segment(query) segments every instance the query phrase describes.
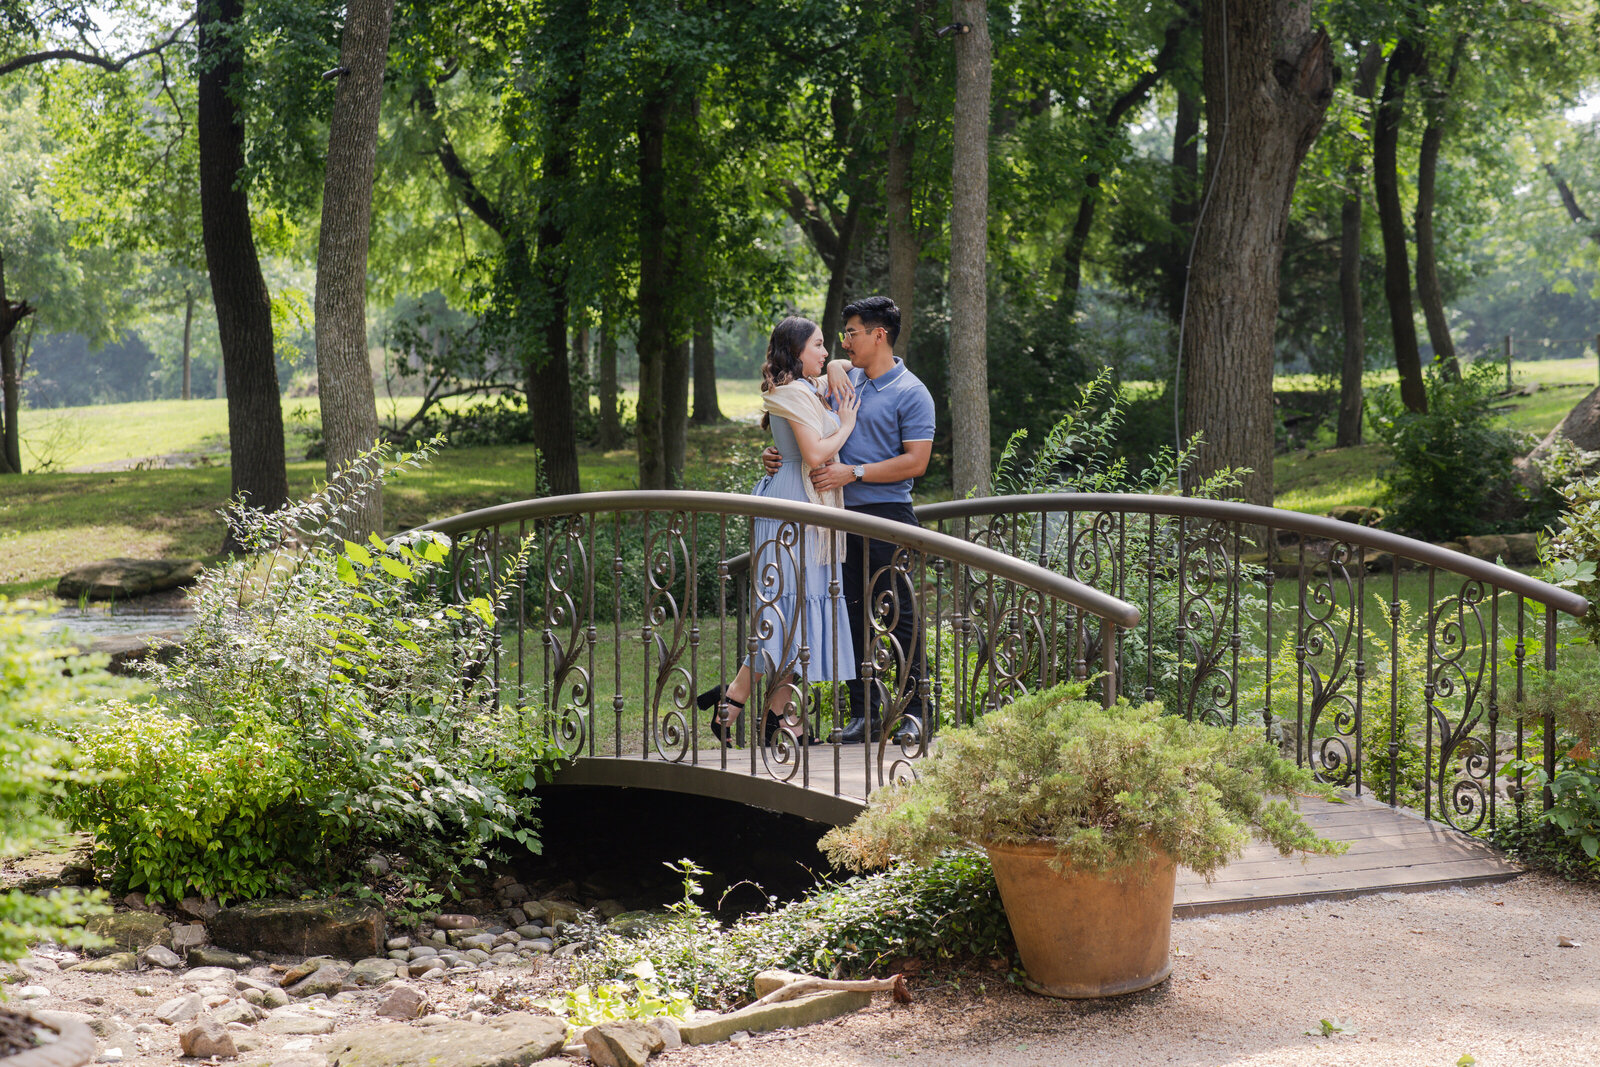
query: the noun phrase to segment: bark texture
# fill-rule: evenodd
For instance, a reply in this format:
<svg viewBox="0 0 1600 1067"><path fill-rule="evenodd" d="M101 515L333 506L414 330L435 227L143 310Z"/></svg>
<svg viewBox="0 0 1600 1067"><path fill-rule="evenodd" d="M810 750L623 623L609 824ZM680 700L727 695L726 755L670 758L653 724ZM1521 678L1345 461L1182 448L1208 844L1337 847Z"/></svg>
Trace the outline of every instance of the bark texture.
<svg viewBox="0 0 1600 1067"><path fill-rule="evenodd" d="M894 124L887 147L885 188L888 228L888 289L901 314L901 328L897 343L903 356L911 351L915 308L916 273L921 251L913 213L914 191L913 172L916 156L916 127L921 111L916 97L922 85L917 75L916 59L924 40L924 25L931 7L931 0L915 0L909 6L904 82L895 96Z"/></svg>
<svg viewBox="0 0 1600 1067"><path fill-rule="evenodd" d="M1341 373L1341 390L1336 435L1336 447L1349 447L1361 444L1364 412L1362 380L1365 368L1364 302L1361 281L1361 258L1366 170L1362 156L1357 153L1346 170L1346 192L1341 208L1340 288L1344 346ZM1376 92L1377 77L1383 66L1381 42L1374 41L1368 46L1358 67L1353 91L1356 98L1370 104ZM1370 113L1364 122L1365 131L1370 135L1373 123Z"/></svg>
<svg viewBox="0 0 1600 1067"><path fill-rule="evenodd" d="M203 243L217 317L228 404L232 493L245 498L251 506L271 512L283 506L288 498L282 416L274 356L270 300L255 248L247 197L240 181L244 163L242 115L229 90L242 73L241 45L235 38L242 18L242 0L198 0L197 134ZM224 552L239 549L230 532L224 542Z"/></svg>
<svg viewBox="0 0 1600 1067"><path fill-rule="evenodd" d="M33 314L35 309L25 301L12 302L7 294L4 254L0 249L0 474L21 474L19 417L20 411L20 384L21 372L16 360L14 332L23 319Z"/></svg>
<svg viewBox="0 0 1600 1067"><path fill-rule="evenodd" d="M1180 86L1178 90L1172 147L1171 197L1168 216L1172 235L1163 260L1163 301L1170 319L1176 326L1181 320L1187 279L1188 253L1199 205L1199 145L1201 102L1197 95Z"/></svg>
<svg viewBox="0 0 1600 1067"><path fill-rule="evenodd" d="M950 229L949 299L951 312L950 365L950 399L952 415L952 487L955 497L988 495L990 484L990 422L988 400L986 337L987 324L986 283L989 131L992 55L985 0L954 0L954 20L969 25L969 31L956 36L954 44L956 72Z"/></svg>
<svg viewBox="0 0 1600 1067"><path fill-rule="evenodd" d="M1388 307L1402 401L1410 411L1425 412L1428 406L1422 372L1412 302L1406 228L1400 196L1398 169L1398 147L1407 85L1424 58L1418 45L1409 37L1402 37L1390 56L1374 132L1374 184L1385 258L1385 294Z"/></svg>
<svg viewBox="0 0 1600 1067"><path fill-rule="evenodd" d="M1188 431L1203 434L1197 474L1203 476L1224 467L1247 467L1243 497L1253 504L1272 504L1274 326L1277 312L1280 267L1289 209L1300 163L1320 130L1332 92L1332 65L1327 32L1311 23L1310 5L1288 0L1231 0L1206 4L1203 13L1203 76L1207 123L1207 177L1211 200L1198 229L1183 352Z"/></svg>
<svg viewBox="0 0 1600 1067"><path fill-rule="evenodd" d="M329 124L329 140L318 251L315 314L318 383L327 474L330 479L375 445L379 432L367 343L366 288L372 198L380 108L394 0L349 0L341 41L339 82ZM346 519L346 537L359 542L382 529L381 486L367 495Z"/></svg>
<svg viewBox="0 0 1600 1067"><path fill-rule="evenodd" d="M1461 372L1446 313L1437 267L1434 215L1438 164L1447 125L1449 102L1469 35L1461 32L1455 39L1448 68L1442 81L1436 80L1428 86L1426 101L1427 120L1419 151L1416 206L1413 213L1417 251L1417 292L1436 361L1453 378L1459 379Z"/></svg>
<svg viewBox="0 0 1600 1067"><path fill-rule="evenodd" d="M639 276L637 294L639 319L637 348L639 372L636 418L636 432L640 489L668 489L670 475L663 431L663 393L665 368L674 344L672 324L672 274L666 182L665 157L670 102L663 90L648 95L641 109L638 136L639 196Z"/></svg>
<svg viewBox="0 0 1600 1067"><path fill-rule="evenodd" d="M697 424L711 424L725 421L718 404L715 352L714 322L709 312L703 310L696 318L694 330L692 356L693 390L693 410L692 421Z"/></svg>
<svg viewBox="0 0 1600 1067"><path fill-rule="evenodd" d="M186 293L184 326L182 340L182 375L181 398L186 401L192 399L192 327L196 300L194 293L191 291Z"/></svg>

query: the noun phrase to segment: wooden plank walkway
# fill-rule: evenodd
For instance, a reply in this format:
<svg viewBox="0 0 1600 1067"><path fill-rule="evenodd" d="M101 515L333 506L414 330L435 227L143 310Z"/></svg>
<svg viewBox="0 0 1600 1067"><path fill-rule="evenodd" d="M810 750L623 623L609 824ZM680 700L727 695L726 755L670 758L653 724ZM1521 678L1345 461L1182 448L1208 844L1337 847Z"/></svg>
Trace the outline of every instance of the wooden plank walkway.
<svg viewBox="0 0 1600 1067"><path fill-rule="evenodd" d="M1412 892L1505 881L1521 872L1487 844L1404 809L1394 809L1370 798L1347 796L1343 804L1308 798L1302 801L1301 812L1314 829L1324 837L1349 842L1349 850L1341 856L1282 857L1270 846L1253 842L1238 860L1224 868L1209 885L1191 872L1180 871L1173 912L1179 918L1259 909L1318 900L1335 900L1379 892Z"/></svg>
<svg viewBox="0 0 1600 1067"><path fill-rule="evenodd" d="M1487 844L1405 809L1394 809L1368 796L1345 795L1339 803L1304 797L1300 811L1321 836L1350 843L1347 853L1335 856L1281 856L1270 846L1252 842L1238 860L1224 868L1209 885L1193 873L1180 870L1174 911L1177 918L1245 911L1382 892L1412 892L1505 881L1521 872ZM705 795L834 824L848 821L863 808L868 773L867 754L861 746L839 746L836 778L834 745L816 745L808 751L809 787L801 785L801 775L782 783L766 773L751 774L750 751L727 749L728 770L721 769L722 752L700 750L698 763L626 756L581 758L556 775L555 783L639 788Z"/></svg>

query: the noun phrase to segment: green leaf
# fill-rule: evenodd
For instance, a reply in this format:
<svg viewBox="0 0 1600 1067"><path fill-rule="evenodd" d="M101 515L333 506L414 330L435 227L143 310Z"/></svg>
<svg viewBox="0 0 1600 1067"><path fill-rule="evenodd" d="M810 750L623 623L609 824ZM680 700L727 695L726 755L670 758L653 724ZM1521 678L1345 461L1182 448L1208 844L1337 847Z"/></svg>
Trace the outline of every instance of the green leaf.
<svg viewBox="0 0 1600 1067"><path fill-rule="evenodd" d="M343 544L346 555L355 562L365 567L372 565L372 556L362 545L344 539Z"/></svg>
<svg viewBox="0 0 1600 1067"><path fill-rule="evenodd" d="M382 556L378 561L383 570L400 580L407 581L411 580L414 575L412 569L399 560L389 556Z"/></svg>

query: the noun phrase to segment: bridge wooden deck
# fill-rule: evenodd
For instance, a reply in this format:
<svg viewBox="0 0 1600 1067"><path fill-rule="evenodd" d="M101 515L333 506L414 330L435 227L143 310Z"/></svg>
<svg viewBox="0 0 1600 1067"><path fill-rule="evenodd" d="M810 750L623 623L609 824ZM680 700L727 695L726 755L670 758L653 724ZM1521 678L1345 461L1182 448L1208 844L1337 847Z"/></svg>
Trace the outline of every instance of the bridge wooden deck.
<svg viewBox="0 0 1600 1067"><path fill-rule="evenodd" d="M1265 844L1253 843L1209 884L1190 872L1180 871L1174 911L1180 917L1243 911L1384 892L1412 892L1505 881L1521 872L1487 844L1405 809L1395 809L1370 797L1346 795L1337 803L1309 797L1302 800L1301 812L1321 836L1350 843L1347 853L1335 856L1284 857ZM557 775L555 785L606 785L712 796L832 824L847 822L863 808L868 764L861 746L839 746L837 778L833 746L821 745L809 749L809 787L778 781L763 773L751 774L749 750L729 749L725 771L718 751L699 752L700 765L634 756L587 758L576 760Z"/></svg>

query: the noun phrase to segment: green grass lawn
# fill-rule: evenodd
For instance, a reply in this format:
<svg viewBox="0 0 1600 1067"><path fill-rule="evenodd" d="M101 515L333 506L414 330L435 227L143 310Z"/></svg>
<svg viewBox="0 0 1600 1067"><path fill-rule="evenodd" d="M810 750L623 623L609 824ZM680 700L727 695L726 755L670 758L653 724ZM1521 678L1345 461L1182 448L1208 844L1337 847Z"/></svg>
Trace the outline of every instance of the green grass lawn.
<svg viewBox="0 0 1600 1067"><path fill-rule="evenodd" d="M23 412L23 436L35 452L55 450L51 472L0 480L0 595L43 589L77 563L119 555L205 557L219 548L224 528L217 512L228 495L225 400L168 401ZM425 469L397 481L386 494L386 529L397 530L458 512L537 495L532 446L450 449ZM1386 458L1381 445L1346 449L1302 450L1276 458L1275 475L1280 507L1320 514L1339 504L1375 504L1380 496L1377 472ZM1504 416L1509 425L1531 434L1546 434L1587 391L1596 371L1592 360L1556 360L1515 364L1517 383L1541 382L1541 392L1506 402ZM709 484L728 456L760 447L759 388L755 380L719 381L720 407L735 423L690 430L691 484ZM638 483L632 450L590 451L580 453L582 484L589 491L632 488ZM94 467L184 453L206 455L201 465L168 469L64 471L69 467ZM291 452L304 443L297 430L318 418L316 399L285 399L284 410ZM295 462L289 468L291 494L305 496L324 475L321 462ZM1312 387L1311 378L1280 377L1281 387ZM379 399L382 406L405 410L410 401ZM1369 376L1372 386L1393 379L1393 373Z"/></svg>

